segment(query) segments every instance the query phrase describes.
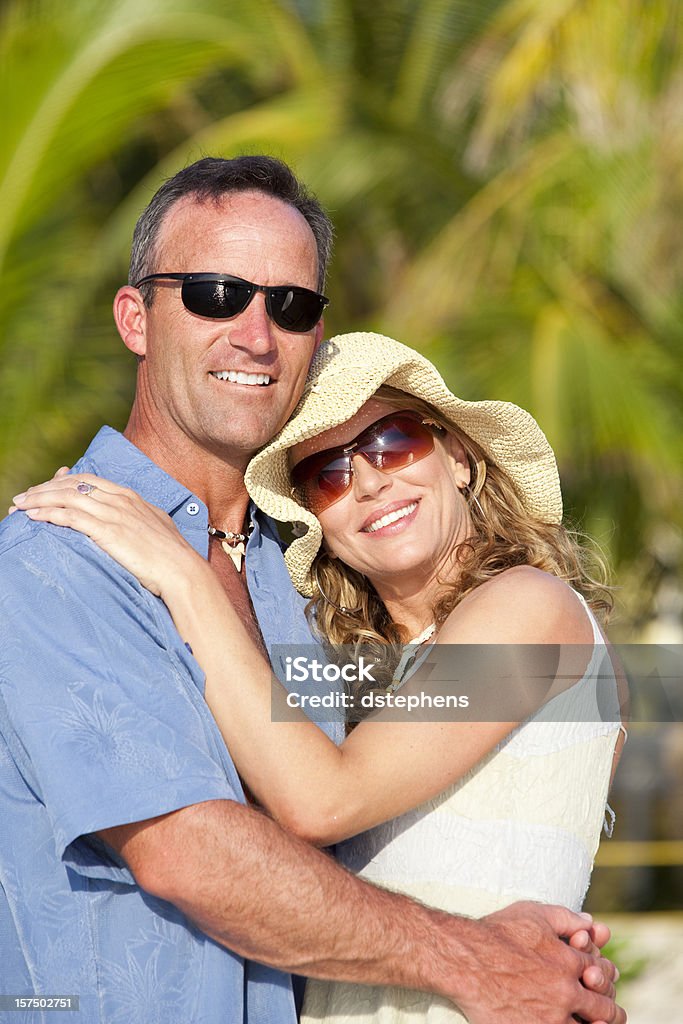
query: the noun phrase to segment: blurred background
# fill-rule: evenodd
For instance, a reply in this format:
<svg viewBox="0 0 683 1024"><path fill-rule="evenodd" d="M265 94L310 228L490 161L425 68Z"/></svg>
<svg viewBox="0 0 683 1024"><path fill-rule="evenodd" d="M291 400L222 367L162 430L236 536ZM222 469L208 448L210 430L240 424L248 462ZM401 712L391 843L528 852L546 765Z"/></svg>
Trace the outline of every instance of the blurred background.
<svg viewBox="0 0 683 1024"><path fill-rule="evenodd" d="M0 501L76 458L103 421L122 428L133 392L135 365L113 328L110 299L125 277L132 225L164 177L203 155L269 152L290 162L330 211L338 234L329 286L328 334L362 328L388 332L433 358L457 395L511 400L529 408L540 421L558 455L569 519L599 540L618 586L611 636L622 643L683 643L683 249L683 21L681 0L329 0L256 0L232 6L218 0L5 0L0 6L0 76L4 127L0 139ZM633 725L613 794L618 824L599 855L588 907L615 917L633 1022L655 1019L652 999L683 997L683 930L683 725Z"/></svg>

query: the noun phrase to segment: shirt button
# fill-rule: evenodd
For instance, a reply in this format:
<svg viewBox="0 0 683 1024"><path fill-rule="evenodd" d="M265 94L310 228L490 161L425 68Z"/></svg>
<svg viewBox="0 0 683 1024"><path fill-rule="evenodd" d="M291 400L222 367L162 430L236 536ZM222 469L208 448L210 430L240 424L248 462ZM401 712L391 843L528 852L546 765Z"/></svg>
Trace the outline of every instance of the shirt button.
<svg viewBox="0 0 683 1024"><path fill-rule="evenodd" d="M200 511L200 507L198 503L192 502L186 508L187 513L191 516L196 516Z"/></svg>

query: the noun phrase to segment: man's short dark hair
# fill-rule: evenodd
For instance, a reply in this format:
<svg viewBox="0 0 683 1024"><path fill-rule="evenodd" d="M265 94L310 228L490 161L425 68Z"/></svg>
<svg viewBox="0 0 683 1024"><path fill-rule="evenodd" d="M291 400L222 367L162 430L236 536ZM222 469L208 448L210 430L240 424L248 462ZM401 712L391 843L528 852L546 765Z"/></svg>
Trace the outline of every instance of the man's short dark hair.
<svg viewBox="0 0 683 1024"><path fill-rule="evenodd" d="M228 195L248 191L258 191L287 203L299 211L310 226L316 241L318 260L318 289L323 291L332 246L333 230L331 222L317 199L310 193L284 162L270 156L258 155L228 159L209 157L200 160L181 170L161 186L139 218L134 231L128 281L132 285L146 275L157 272L158 240L163 221L170 208L183 197L191 196L199 202L212 201L219 202ZM141 291L146 304L151 306L154 290L151 285L143 285ZM214 269L201 267L196 270Z"/></svg>

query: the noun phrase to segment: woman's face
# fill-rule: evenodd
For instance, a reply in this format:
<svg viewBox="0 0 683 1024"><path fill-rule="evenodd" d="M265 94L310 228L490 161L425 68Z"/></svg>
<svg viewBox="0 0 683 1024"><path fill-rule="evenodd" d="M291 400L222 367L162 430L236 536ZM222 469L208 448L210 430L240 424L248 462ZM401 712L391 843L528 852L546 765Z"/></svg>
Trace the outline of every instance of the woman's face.
<svg viewBox="0 0 683 1024"><path fill-rule="evenodd" d="M455 436L434 430L434 450L409 466L390 472L375 468L363 455L352 456L353 479L349 491L318 514L328 552L368 577L381 595L400 596L423 589L432 581L453 575L455 547L472 531L468 510L462 491L471 478L464 450ZM401 408L372 398L347 422L295 446L289 455L292 468L312 454L348 444L374 423Z"/></svg>

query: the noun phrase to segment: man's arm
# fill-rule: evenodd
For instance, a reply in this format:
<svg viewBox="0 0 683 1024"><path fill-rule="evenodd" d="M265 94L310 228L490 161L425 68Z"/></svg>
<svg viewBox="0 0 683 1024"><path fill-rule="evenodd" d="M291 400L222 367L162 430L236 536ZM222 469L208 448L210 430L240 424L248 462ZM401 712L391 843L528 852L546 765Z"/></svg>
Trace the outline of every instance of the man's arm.
<svg viewBox="0 0 683 1024"><path fill-rule="evenodd" d="M563 909L523 904L476 922L424 907L406 897L379 889L349 874L327 856L288 833L262 813L230 801L220 800L193 805L154 819L104 830L98 834L124 858L142 888L178 907L213 939L249 958L312 977L412 988L443 995L461 1007L473 1024L569 1024L574 1013L587 1020L621 1024L626 1016L613 1004L610 966L603 960L607 996L586 990L579 981L583 972L598 960L556 939L586 925L582 918Z"/></svg>

